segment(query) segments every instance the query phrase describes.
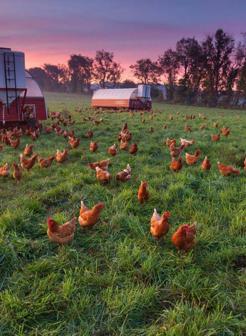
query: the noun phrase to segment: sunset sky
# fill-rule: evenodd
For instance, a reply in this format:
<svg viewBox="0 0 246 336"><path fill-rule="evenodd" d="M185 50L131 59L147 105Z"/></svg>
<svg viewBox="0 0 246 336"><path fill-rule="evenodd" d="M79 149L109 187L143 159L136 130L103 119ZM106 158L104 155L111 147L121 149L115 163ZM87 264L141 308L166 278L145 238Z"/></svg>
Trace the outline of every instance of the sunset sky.
<svg viewBox="0 0 246 336"><path fill-rule="evenodd" d="M125 77L129 75L129 65L134 63L138 58L149 57L155 59L169 47L174 47L177 40L183 37L195 37L200 40L206 35L213 32L218 28L222 28L233 35L237 39L241 38L239 34L246 31L246 0L206 0L202 1L196 0L106 0L43 0L39 1L33 0L0 0L0 45L26 52L26 67L40 66L45 63L65 63L71 53L78 53L94 57L96 50L103 49L114 52L116 60L126 69Z"/></svg>

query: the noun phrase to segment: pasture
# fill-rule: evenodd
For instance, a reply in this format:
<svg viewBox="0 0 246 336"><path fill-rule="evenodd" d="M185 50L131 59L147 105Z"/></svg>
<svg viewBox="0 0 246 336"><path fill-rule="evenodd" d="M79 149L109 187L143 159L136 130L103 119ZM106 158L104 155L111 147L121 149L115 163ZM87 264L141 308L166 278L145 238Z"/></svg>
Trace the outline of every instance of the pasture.
<svg viewBox="0 0 246 336"><path fill-rule="evenodd" d="M0 214L0 335L32 335L59 336L63 335L104 336L162 336L210 336L214 335L241 336L246 334L245 314L246 310L246 173L243 169L246 146L246 111L212 109L154 103L154 117L149 113L108 113L104 111L98 114L89 109L89 99L76 95L46 93L49 111L68 111L76 122L71 128L81 140L80 147L69 151L68 160L60 165L54 161L49 169L42 169L36 164L30 172L24 171L22 180L18 184L11 178L0 178L1 199ZM48 240L46 219L49 215L62 223L78 215L82 198L89 207L100 201L106 204L99 221L92 229L81 229L78 224L73 242L60 247ZM121 150L112 160L109 170L113 177L129 163L132 168L132 179L122 184L114 179L106 186L100 185L96 179L94 171L88 168L87 163L109 158L107 148L117 142L117 135L126 121L139 150L135 156ZM184 165L181 171L174 173L169 169L170 157L165 139L180 138L195 139L195 144L187 148L187 152L193 153L198 147L202 152L201 158L195 166ZM170 237L180 224L197 222L197 244L191 252L185 254L176 250L172 244ZM53 132L49 134L42 133L34 143L34 152L44 156L53 155L57 149L63 149L68 146L67 140ZM171 212L169 233L157 242L149 233L151 216L155 207L160 212L167 210ZM24 136L17 150L5 145L0 155L0 164L16 161L30 139ZM240 176L222 177L217 168L217 161L232 165L240 169ZM139 204L136 196L141 179L149 182L150 200L143 204ZM211 142L210 136L219 132L214 126L214 122L231 128L231 134L217 142ZM99 143L98 151L94 153L88 151L90 140L83 136L91 128L94 133L93 139ZM211 159L212 169L204 173L200 167L205 154ZM103 120L98 126L86 118L90 115ZM196 114L196 119L184 120L185 115ZM189 134L184 131L184 124L190 125L192 130ZM202 131L199 127L202 123L207 125ZM44 123L50 125L51 119Z"/></svg>

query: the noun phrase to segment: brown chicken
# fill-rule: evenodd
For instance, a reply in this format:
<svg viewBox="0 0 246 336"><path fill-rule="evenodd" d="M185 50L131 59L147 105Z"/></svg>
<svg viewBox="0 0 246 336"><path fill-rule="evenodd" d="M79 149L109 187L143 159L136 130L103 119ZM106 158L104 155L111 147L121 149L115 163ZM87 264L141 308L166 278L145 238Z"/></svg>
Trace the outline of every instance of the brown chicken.
<svg viewBox="0 0 246 336"><path fill-rule="evenodd" d="M125 169L122 171L118 172L116 176L116 180L118 180L122 182L124 182L128 181L131 177L131 168L129 164L128 163L126 169Z"/></svg>
<svg viewBox="0 0 246 336"><path fill-rule="evenodd" d="M55 158L55 156L50 156L47 158L43 158L39 156L38 159L39 166L42 168L46 168L50 167L52 163Z"/></svg>
<svg viewBox="0 0 246 336"><path fill-rule="evenodd" d="M176 145L176 139L171 139L167 138L165 142L166 146L170 147L172 145Z"/></svg>
<svg viewBox="0 0 246 336"><path fill-rule="evenodd" d="M185 125L184 130L186 132L192 132L192 130L191 126L187 125Z"/></svg>
<svg viewBox="0 0 246 336"><path fill-rule="evenodd" d="M9 138L9 143L11 147L15 149L19 147L20 143L20 138Z"/></svg>
<svg viewBox="0 0 246 336"><path fill-rule="evenodd" d="M220 134L213 134L215 135L211 135L211 140L214 142L216 142L220 140Z"/></svg>
<svg viewBox="0 0 246 336"><path fill-rule="evenodd" d="M35 145L32 144L28 145L27 143L23 152L23 155L26 156L31 156L33 153L33 146Z"/></svg>
<svg viewBox="0 0 246 336"><path fill-rule="evenodd" d="M91 142L89 146L90 153L91 152L96 152L98 148L98 146L97 142Z"/></svg>
<svg viewBox="0 0 246 336"><path fill-rule="evenodd" d="M55 158L58 163L62 163L67 160L68 156L68 151L69 150L65 149L62 151L61 151L57 149L57 151L55 157Z"/></svg>
<svg viewBox="0 0 246 336"><path fill-rule="evenodd" d="M178 159L172 158L172 160L169 166L171 170L176 172L182 169L182 159L180 156Z"/></svg>
<svg viewBox="0 0 246 336"><path fill-rule="evenodd" d="M211 164L208 158L207 157L206 155L201 165L201 169L204 171L212 169L211 168Z"/></svg>
<svg viewBox="0 0 246 336"><path fill-rule="evenodd" d="M76 225L77 219L75 216L73 219L69 221L62 225L60 225L54 220L50 218L48 218L47 223L48 226L47 233L48 236L51 241L60 244L64 244L68 243L74 238L74 234L76 229Z"/></svg>
<svg viewBox="0 0 246 336"><path fill-rule="evenodd" d="M10 168L8 163L6 163L0 167L0 176L4 177L8 177L9 176Z"/></svg>
<svg viewBox="0 0 246 336"><path fill-rule="evenodd" d="M234 168L235 167L228 165L230 166L227 166L219 162L217 162L218 169L221 175L226 176L235 175L239 175L240 173L240 171L239 170Z"/></svg>
<svg viewBox="0 0 246 336"><path fill-rule="evenodd" d="M93 131L92 130L88 130L85 135L86 138L92 138L93 136Z"/></svg>
<svg viewBox="0 0 246 336"><path fill-rule="evenodd" d="M122 128L118 136L118 140L121 141L126 142L130 141L132 136L128 128L128 127L127 123L125 123Z"/></svg>
<svg viewBox="0 0 246 336"><path fill-rule="evenodd" d="M182 250L186 252L190 251L194 246L195 244L196 229L196 225L194 223L193 225L183 224L176 230L172 236L172 242L177 249Z"/></svg>
<svg viewBox="0 0 246 336"><path fill-rule="evenodd" d="M137 153L138 149L138 147L136 143L132 144L131 144L129 149L129 153L134 155L135 154Z"/></svg>
<svg viewBox="0 0 246 336"><path fill-rule="evenodd" d="M149 198L148 183L145 181L141 181L141 183L139 187L137 197L138 195L138 200L140 203L144 203L143 202L148 200Z"/></svg>
<svg viewBox="0 0 246 336"><path fill-rule="evenodd" d="M117 152L116 144L113 144L113 145L109 147L107 152L109 152L107 153L111 155L114 156L118 153Z"/></svg>
<svg viewBox="0 0 246 336"><path fill-rule="evenodd" d="M181 138L180 139L180 143L183 147L184 145L184 148L188 147L195 143L194 139L190 140L185 139Z"/></svg>
<svg viewBox="0 0 246 336"><path fill-rule="evenodd" d="M97 167L98 167L104 170L108 170L108 166L110 165L110 159L105 159L107 160L96 161L98 162L90 163L88 164L90 168L95 170L96 168Z"/></svg>
<svg viewBox="0 0 246 336"><path fill-rule="evenodd" d="M13 170L14 168L13 174L13 178L18 182L20 181L22 177L22 173L21 168L19 165L14 162L13 165Z"/></svg>
<svg viewBox="0 0 246 336"><path fill-rule="evenodd" d="M74 149L78 147L80 143L80 139L79 138L71 137L69 135L69 144L72 149Z"/></svg>
<svg viewBox="0 0 246 336"><path fill-rule="evenodd" d="M119 146L121 150L127 150L128 148L128 141L125 141L121 140L120 142L120 146Z"/></svg>
<svg viewBox="0 0 246 336"><path fill-rule="evenodd" d="M111 178L111 176L109 172L100 168L98 166L95 168L96 172L96 177L99 182L103 184L105 184L109 183L109 182Z"/></svg>
<svg viewBox="0 0 246 336"><path fill-rule="evenodd" d="M171 215L169 211L166 211L160 216L157 212L155 208L150 222L150 231L153 237L157 239L159 239L163 236L166 235L169 230L169 226L168 219L169 219Z"/></svg>
<svg viewBox="0 0 246 336"><path fill-rule="evenodd" d="M52 132L52 127L45 127L45 133L48 134Z"/></svg>
<svg viewBox="0 0 246 336"><path fill-rule="evenodd" d="M32 169L35 164L37 158L37 154L33 154L30 158L25 158L23 154L20 154L20 162L22 169L25 169L29 171L31 169Z"/></svg>
<svg viewBox="0 0 246 336"><path fill-rule="evenodd" d="M201 152L199 149L197 149L194 154L185 153L186 161L186 162L188 165L192 165L195 164L198 160L200 156Z"/></svg>
<svg viewBox="0 0 246 336"><path fill-rule="evenodd" d="M228 127L225 127L221 128L221 133L222 135L227 137L230 133L230 128Z"/></svg>
<svg viewBox="0 0 246 336"><path fill-rule="evenodd" d="M184 144L178 147L175 147L174 143L173 145L172 143L169 147L169 151L172 158L179 157L185 147L185 145Z"/></svg>
<svg viewBox="0 0 246 336"><path fill-rule="evenodd" d="M85 205L83 201L81 201L81 205L79 219L78 217L79 224L83 227L89 227L94 225L99 220L100 214L102 210L104 207L104 203L101 202L95 205L92 209L88 209Z"/></svg>

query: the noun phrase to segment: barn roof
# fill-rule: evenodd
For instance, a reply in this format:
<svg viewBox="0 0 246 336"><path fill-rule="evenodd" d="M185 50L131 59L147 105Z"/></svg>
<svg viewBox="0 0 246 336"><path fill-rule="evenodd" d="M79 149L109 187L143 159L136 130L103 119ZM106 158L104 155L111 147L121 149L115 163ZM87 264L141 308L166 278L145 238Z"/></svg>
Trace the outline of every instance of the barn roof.
<svg viewBox="0 0 246 336"><path fill-rule="evenodd" d="M135 88L124 88L122 89L100 89L94 92L92 99L131 99L136 97L137 93L137 89Z"/></svg>

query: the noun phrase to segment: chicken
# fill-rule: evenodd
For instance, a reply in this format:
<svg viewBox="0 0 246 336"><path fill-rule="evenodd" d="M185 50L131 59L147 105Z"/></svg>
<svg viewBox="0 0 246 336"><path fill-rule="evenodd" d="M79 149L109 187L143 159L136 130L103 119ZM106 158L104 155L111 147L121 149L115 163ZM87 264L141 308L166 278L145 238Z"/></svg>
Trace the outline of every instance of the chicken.
<svg viewBox="0 0 246 336"><path fill-rule="evenodd" d="M177 147L176 148L174 144L171 144L169 147L170 154L172 158L177 157L179 157L185 147L185 146L183 143L181 146Z"/></svg>
<svg viewBox="0 0 246 336"><path fill-rule="evenodd" d="M22 173L21 168L19 165L14 162L13 165L13 170L14 168L13 174L13 178L18 182L20 181L22 177Z"/></svg>
<svg viewBox="0 0 246 336"><path fill-rule="evenodd" d="M47 127L49 126L45 127L45 131L47 135L48 134L52 132L52 127Z"/></svg>
<svg viewBox="0 0 246 336"><path fill-rule="evenodd" d="M123 150L127 150L128 148L128 142L126 141L121 140L120 143L120 149Z"/></svg>
<svg viewBox="0 0 246 336"><path fill-rule="evenodd" d="M186 162L188 165L192 165L195 164L198 160L200 156L201 152L199 149L197 149L194 154L185 153L186 161Z"/></svg>
<svg viewBox="0 0 246 336"><path fill-rule="evenodd" d="M61 151L57 149L57 151L55 157L55 158L58 163L62 163L67 160L68 156L68 151L69 150L65 149L62 151Z"/></svg>
<svg viewBox="0 0 246 336"><path fill-rule="evenodd" d="M226 176L235 175L239 175L240 173L240 171L239 170L234 168L235 167L228 165L230 166L227 166L219 162L217 162L218 169L221 175Z"/></svg>
<svg viewBox="0 0 246 336"><path fill-rule="evenodd" d="M135 144L131 144L129 149L129 153L134 155L135 154L137 153L138 149L138 148L137 144L133 143Z"/></svg>
<svg viewBox="0 0 246 336"><path fill-rule="evenodd" d="M230 133L230 128L228 127L225 127L221 128L221 133L222 135L227 137Z"/></svg>
<svg viewBox="0 0 246 336"><path fill-rule="evenodd" d="M72 149L74 149L78 147L80 143L80 139L79 138L71 137L69 135L69 144ZM62 132L64 135L63 131Z"/></svg>
<svg viewBox="0 0 246 336"><path fill-rule="evenodd" d="M95 168L96 172L96 177L99 182L103 184L105 184L109 183L109 182L111 178L111 176L109 172L100 168L98 166Z"/></svg>
<svg viewBox="0 0 246 336"><path fill-rule="evenodd" d="M121 141L126 142L130 141L132 136L128 128L128 127L127 123L125 123L122 128L118 136L118 140Z"/></svg>
<svg viewBox="0 0 246 336"><path fill-rule="evenodd" d="M114 156L118 153L117 152L116 144L113 144L113 145L109 147L107 152L109 152L107 153L111 155Z"/></svg>
<svg viewBox="0 0 246 336"><path fill-rule="evenodd" d="M27 143L23 152L23 155L26 156L31 156L33 152L33 146L35 145L32 144L28 145Z"/></svg>
<svg viewBox="0 0 246 336"><path fill-rule="evenodd" d="M60 244L64 244L68 243L74 238L74 234L76 229L76 225L77 219L75 216L74 218L62 225L60 225L54 220L50 218L48 218L47 223L48 226L47 233L48 236L51 241Z"/></svg>
<svg viewBox="0 0 246 336"><path fill-rule="evenodd" d="M8 177L9 175L10 168L8 163L6 163L0 167L0 176L4 177Z"/></svg>
<svg viewBox="0 0 246 336"><path fill-rule="evenodd" d="M244 163L244 170L246 170L246 158L245 156Z"/></svg>
<svg viewBox="0 0 246 336"><path fill-rule="evenodd" d="M38 159L39 166L42 168L46 168L50 167L52 163L55 158L55 156L50 156L47 158L43 158L39 156Z"/></svg>
<svg viewBox="0 0 246 336"><path fill-rule="evenodd" d="M211 164L208 158L207 157L206 155L201 165L201 169L205 171L208 170L210 170L211 166Z"/></svg>
<svg viewBox="0 0 246 336"><path fill-rule="evenodd" d="M116 176L116 180L118 180L122 182L124 182L128 181L131 177L131 168L129 164L128 163L126 169L125 169L122 171L118 172Z"/></svg>
<svg viewBox="0 0 246 336"><path fill-rule="evenodd" d="M93 136L93 131L92 130L88 130L85 135L86 138L92 138Z"/></svg>
<svg viewBox="0 0 246 336"><path fill-rule="evenodd" d="M174 158L172 158L172 160L169 166L171 170L175 171L176 172L182 169L182 159L180 156L177 160Z"/></svg>
<svg viewBox="0 0 246 336"><path fill-rule="evenodd" d="M155 208L150 222L150 231L153 237L157 239L159 239L163 236L166 235L169 230L169 226L168 219L169 219L171 215L169 211L166 211L160 216L157 212Z"/></svg>
<svg viewBox="0 0 246 336"><path fill-rule="evenodd" d="M185 149L186 147L190 146L195 143L194 139L190 140L185 139L181 138L180 139L180 144L184 146Z"/></svg>
<svg viewBox="0 0 246 336"><path fill-rule="evenodd" d="M185 125L184 130L186 132L191 132L192 130L191 126L187 125Z"/></svg>
<svg viewBox="0 0 246 336"><path fill-rule="evenodd" d="M37 154L33 154L29 159L25 158L23 154L20 154L20 163L22 168L27 170L29 171L35 164L37 158Z"/></svg>
<svg viewBox="0 0 246 336"><path fill-rule="evenodd" d="M176 139L171 139L167 138L165 142L166 146L170 147L172 145L176 145Z"/></svg>
<svg viewBox="0 0 246 336"><path fill-rule="evenodd" d="M80 225L83 227L89 227L94 225L99 220L100 214L103 208L104 208L104 204L101 202L95 205L92 209L88 209L85 205L83 201L81 201L81 205L80 212L78 220Z"/></svg>
<svg viewBox="0 0 246 336"><path fill-rule="evenodd" d="M20 138L9 138L9 143L11 147L15 149L19 147L20 143Z"/></svg>
<svg viewBox="0 0 246 336"><path fill-rule="evenodd" d="M183 224L176 230L172 236L172 242L177 249L182 250L186 252L190 251L193 248L195 244L196 229L196 225L195 224L191 225L187 224Z"/></svg>
<svg viewBox="0 0 246 336"><path fill-rule="evenodd" d="M138 195L138 200L140 203L144 203L143 202L148 200L149 198L149 192L147 188L148 188L148 185L146 181L141 181L141 183L139 187L137 197Z"/></svg>
<svg viewBox="0 0 246 336"><path fill-rule="evenodd" d="M90 151L92 152L96 152L98 148L98 146L97 142L91 142L89 148Z"/></svg>
<svg viewBox="0 0 246 336"><path fill-rule="evenodd" d="M88 164L90 168L95 170L96 168L97 167L98 167L104 170L108 170L108 166L110 165L110 159L105 159L107 160L96 161L98 162L90 163Z"/></svg>
<svg viewBox="0 0 246 336"><path fill-rule="evenodd" d="M211 135L211 140L214 142L216 142L220 140L220 134L213 134L215 135Z"/></svg>

